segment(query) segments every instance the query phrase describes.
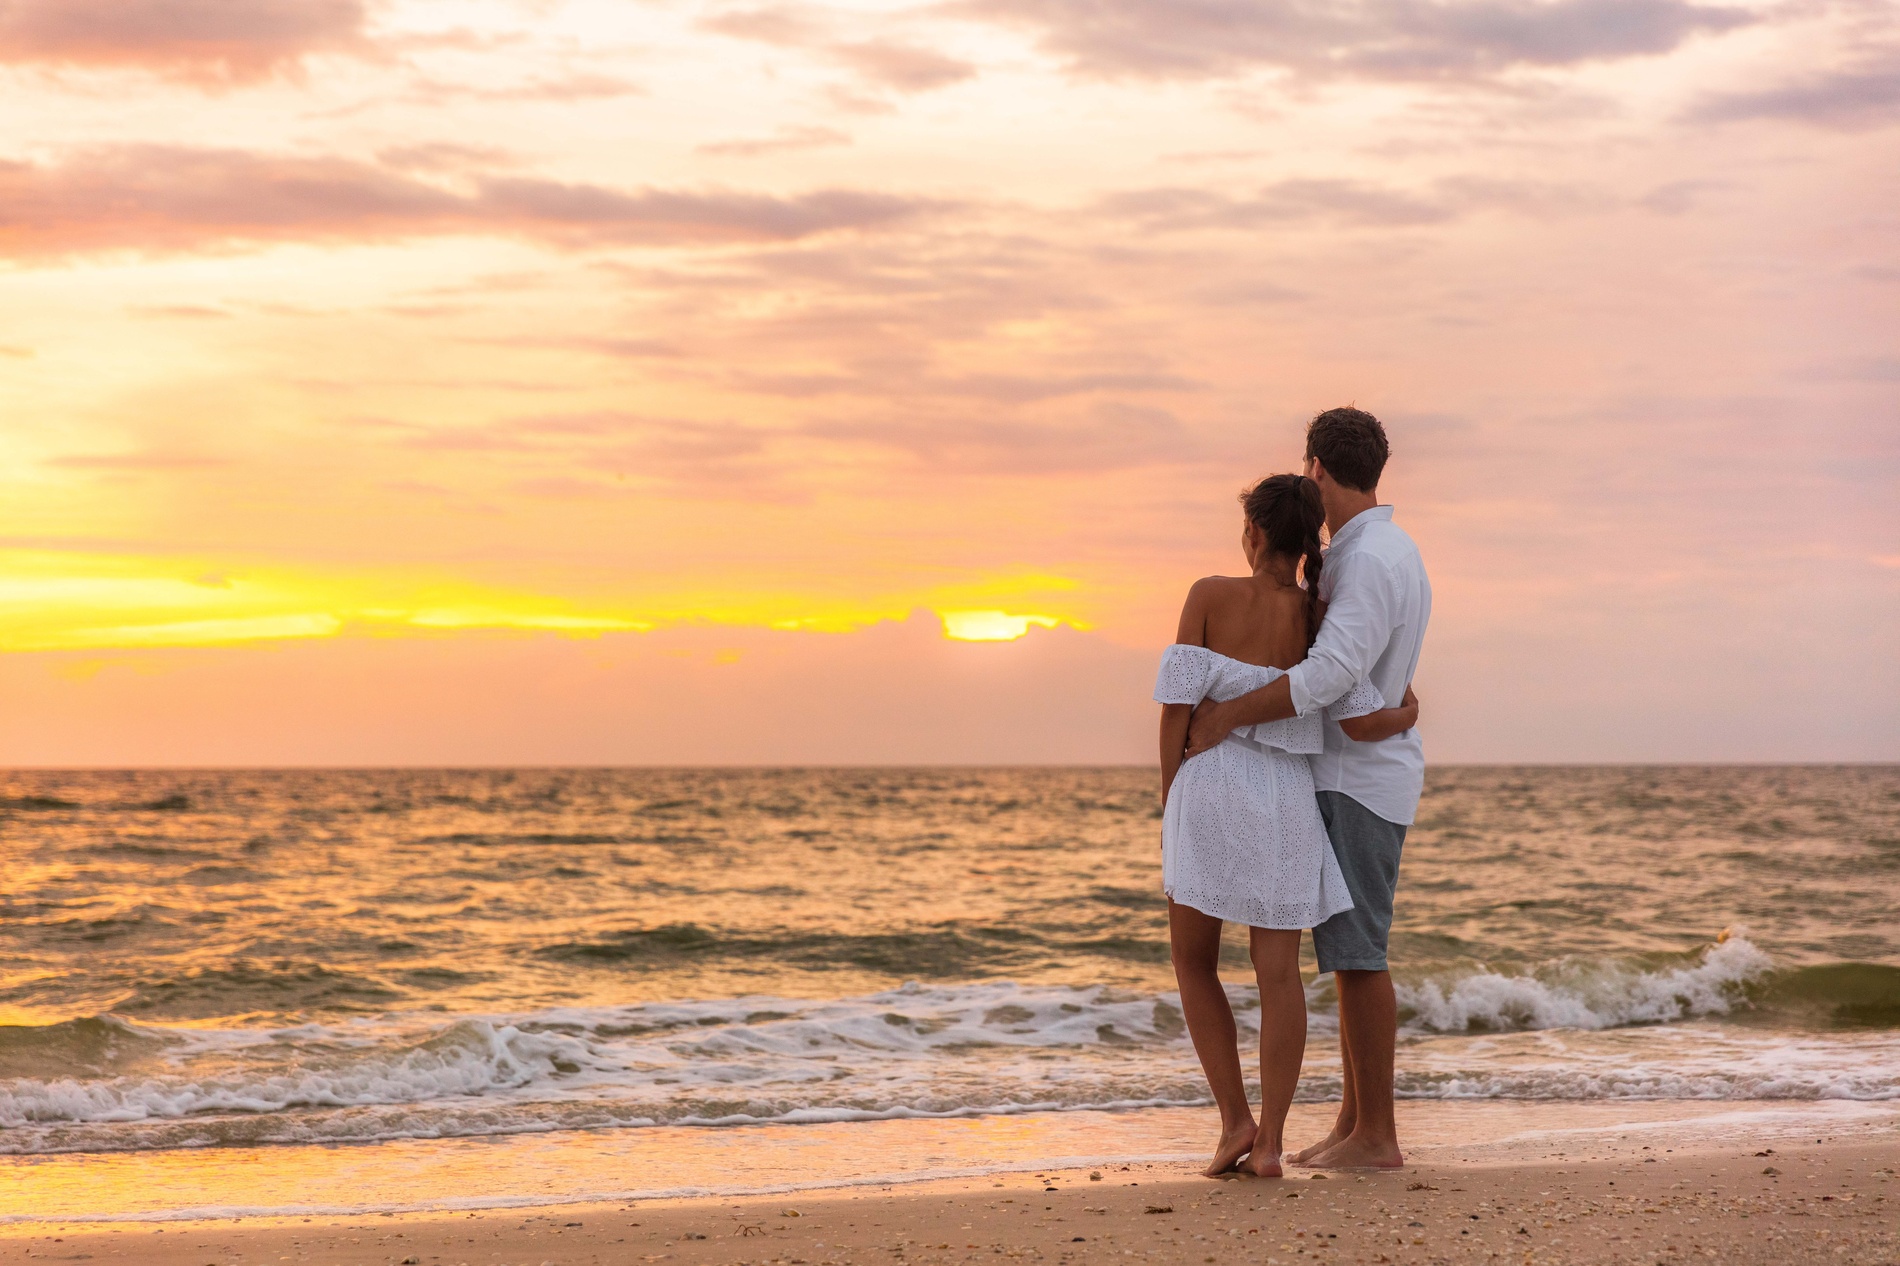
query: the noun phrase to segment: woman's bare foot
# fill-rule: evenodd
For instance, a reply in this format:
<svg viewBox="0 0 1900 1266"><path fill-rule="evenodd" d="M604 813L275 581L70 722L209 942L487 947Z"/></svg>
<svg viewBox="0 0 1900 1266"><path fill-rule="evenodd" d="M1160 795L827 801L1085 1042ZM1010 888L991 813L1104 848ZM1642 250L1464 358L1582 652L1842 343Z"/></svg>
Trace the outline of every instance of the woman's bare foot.
<svg viewBox="0 0 1900 1266"><path fill-rule="evenodd" d="M1342 1142L1348 1137L1350 1131L1344 1131L1336 1124L1334 1129L1322 1140L1297 1152L1289 1158L1287 1163L1297 1166L1312 1165L1318 1157Z"/></svg>
<svg viewBox="0 0 1900 1266"><path fill-rule="evenodd" d="M1257 1142L1245 1161L1239 1167L1242 1172L1263 1178L1278 1178L1283 1176L1282 1157L1277 1147L1270 1149L1266 1144Z"/></svg>
<svg viewBox="0 0 1900 1266"><path fill-rule="evenodd" d="M1340 1142L1306 1162L1310 1167L1328 1169L1393 1169L1403 1167L1403 1156L1395 1140L1370 1140L1356 1134Z"/></svg>
<svg viewBox="0 0 1900 1266"><path fill-rule="evenodd" d="M1203 1175L1212 1178L1234 1171L1242 1159L1251 1151L1258 1129L1253 1122L1248 1122L1245 1126L1223 1131L1212 1162L1203 1171Z"/></svg>

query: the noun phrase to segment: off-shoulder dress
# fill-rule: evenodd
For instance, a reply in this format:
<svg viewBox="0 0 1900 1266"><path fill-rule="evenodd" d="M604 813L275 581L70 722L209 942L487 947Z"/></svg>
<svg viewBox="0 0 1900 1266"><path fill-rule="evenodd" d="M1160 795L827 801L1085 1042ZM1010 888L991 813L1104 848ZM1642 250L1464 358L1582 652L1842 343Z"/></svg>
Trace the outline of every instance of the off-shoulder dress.
<svg viewBox="0 0 1900 1266"><path fill-rule="evenodd" d="M1213 748L1183 762L1169 793L1163 815L1163 885L1168 898L1223 920L1272 929L1308 929L1353 905L1319 811L1308 757L1323 750L1322 716L1317 713L1239 729ZM1198 646L1174 643L1163 654L1154 695L1156 702L1194 705L1209 697L1222 702L1253 691L1285 675L1282 669L1245 663ZM1386 706L1376 690L1363 683L1326 711L1334 720L1364 715Z"/></svg>

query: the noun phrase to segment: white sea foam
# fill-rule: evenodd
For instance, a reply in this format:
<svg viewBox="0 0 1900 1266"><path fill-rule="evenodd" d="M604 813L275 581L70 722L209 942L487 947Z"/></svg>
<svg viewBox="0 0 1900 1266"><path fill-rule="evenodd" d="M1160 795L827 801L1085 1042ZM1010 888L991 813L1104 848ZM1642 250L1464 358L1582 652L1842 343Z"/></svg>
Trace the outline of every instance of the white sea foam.
<svg viewBox="0 0 1900 1266"><path fill-rule="evenodd" d="M1110 989L995 984L912 986L855 998L817 1001L756 997L450 1019L422 1013L273 1030L175 1029L118 1022L146 1055L116 1076L0 1079L0 1150L17 1153L489 1135L638 1126L829 1122L1201 1104L1207 1094L1173 994L1144 995ZM1400 1062L1399 1094L1413 1098L1638 1099L1900 1099L1900 1033L1798 1034L1708 1021L1743 1002L1742 988L1769 970L1766 955L1735 937L1687 963L1659 968L1566 962L1516 977L1485 971L1403 987L1401 997L1412 1013ZM1307 1101L1337 1096L1338 1070L1322 1009L1300 1094ZM1246 1041L1258 1011L1251 990L1232 990Z"/></svg>
<svg viewBox="0 0 1900 1266"><path fill-rule="evenodd" d="M1398 987L1400 1004L1414 1012L1413 1027L1438 1032L1571 1028L1601 1029L1728 1013L1742 999L1742 987L1772 971L1772 959L1742 936L1734 936L1705 950L1699 962L1649 971L1635 970L1617 962L1569 961L1550 965L1536 973L1510 976L1484 970L1447 981L1433 980Z"/></svg>

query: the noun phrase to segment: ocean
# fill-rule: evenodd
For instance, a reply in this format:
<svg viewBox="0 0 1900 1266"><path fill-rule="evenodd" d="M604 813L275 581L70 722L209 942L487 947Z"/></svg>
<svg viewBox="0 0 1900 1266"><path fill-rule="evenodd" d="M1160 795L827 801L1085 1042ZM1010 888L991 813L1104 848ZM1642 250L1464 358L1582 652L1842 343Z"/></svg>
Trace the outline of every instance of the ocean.
<svg viewBox="0 0 1900 1266"><path fill-rule="evenodd" d="M512 1156L495 1198L733 1188L731 1130L766 1129L781 1153L758 1172L797 1178L799 1139L851 1154L853 1180L908 1174L892 1121L937 1122L987 1154L1003 1127L1069 1155L1131 1155L1150 1120L1172 1139L1198 1132L1206 1096L1173 991L1161 894L1155 773L1129 768L11 772L0 780L0 1170L56 1187L73 1215L303 1207L290 1197L218 1198L151 1179L160 1156L181 1175L219 1159L301 1156L303 1172L387 1166L390 1157ZM1894 767L1435 767L1406 850L1392 951L1403 1011L1397 1090L1404 1099L1543 1105L1613 1102L1800 1103L1849 1114L1900 1101L1900 772ZM1301 1103L1338 1098L1334 994L1322 977L1308 985L1311 1040ZM353 1198L364 1208L483 1198L465 1179ZM1246 1042L1256 1008L1239 931L1229 932L1227 974ZM104 1195L85 1196L81 1174L134 1173ZM920 1164L960 1145L939 1125ZM616 1183L574 1158L607 1154Z"/></svg>

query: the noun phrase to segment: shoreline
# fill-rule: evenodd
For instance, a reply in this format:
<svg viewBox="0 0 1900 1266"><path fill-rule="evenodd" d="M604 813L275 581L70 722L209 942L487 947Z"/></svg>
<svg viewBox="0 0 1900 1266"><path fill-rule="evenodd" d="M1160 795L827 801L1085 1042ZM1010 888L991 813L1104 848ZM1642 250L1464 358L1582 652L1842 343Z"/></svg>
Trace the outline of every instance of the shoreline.
<svg viewBox="0 0 1900 1266"><path fill-rule="evenodd" d="M737 1199L990 1179L1039 1170L1150 1163L1197 1172L1215 1133L1211 1107L1096 1110L790 1124L660 1126L429 1139L0 1156L0 1238L52 1222L68 1226L317 1217L424 1216L679 1199ZM1615 1157L1648 1143L1664 1151L1720 1149L1738 1141L1900 1137L1900 1101L1623 1101L1400 1100L1397 1111L1409 1161L1420 1164L1490 1164ZM1336 1109L1333 1103L1295 1103L1287 1121L1292 1146L1324 1135Z"/></svg>
<svg viewBox="0 0 1900 1266"><path fill-rule="evenodd" d="M1666 1150L1666 1139L1620 1141L1618 1155L1475 1162L1438 1157L1379 1174L1294 1174L1279 1180L1199 1178L1182 1163L1146 1162L777 1195L700 1197L454 1213L317 1216L85 1227L42 1224L0 1237L0 1262L112 1259L162 1266L226 1266L277 1261L420 1266L563 1266L636 1261L690 1266L902 1262L933 1266L1001 1259L1076 1262L1116 1259L1202 1264L1237 1257L1274 1266L1297 1262L1406 1263L1790 1262L1883 1263L1896 1257L1894 1168L1900 1164L1900 1132L1757 1148L1746 1142Z"/></svg>
<svg viewBox="0 0 1900 1266"><path fill-rule="evenodd" d="M788 1266L878 1262L938 1266L984 1260L1206 1262L1243 1246L1252 1262L1477 1263L1686 1262L1714 1251L1722 1262L1894 1262L1900 1102L1400 1102L1409 1163L1400 1171L1262 1180L1197 1176L1214 1123L1209 1108L798 1126L626 1130L606 1135L0 1158L0 1263L113 1259L156 1266L247 1266L278 1261L396 1266L588 1266L636 1261L681 1266ZM722 1190L660 1192L638 1179L665 1176L662 1162L741 1180ZM247 1200L284 1180L306 1195L350 1194L355 1208L298 1199L265 1212ZM1295 1139L1322 1132L1334 1105L1296 1105L1288 1131ZM766 1186L744 1180L774 1166L803 1180ZM515 1182L507 1195L477 1190L482 1180ZM945 1172L976 1149L983 1165ZM1808 1235L1793 1254L1789 1227Z"/></svg>

